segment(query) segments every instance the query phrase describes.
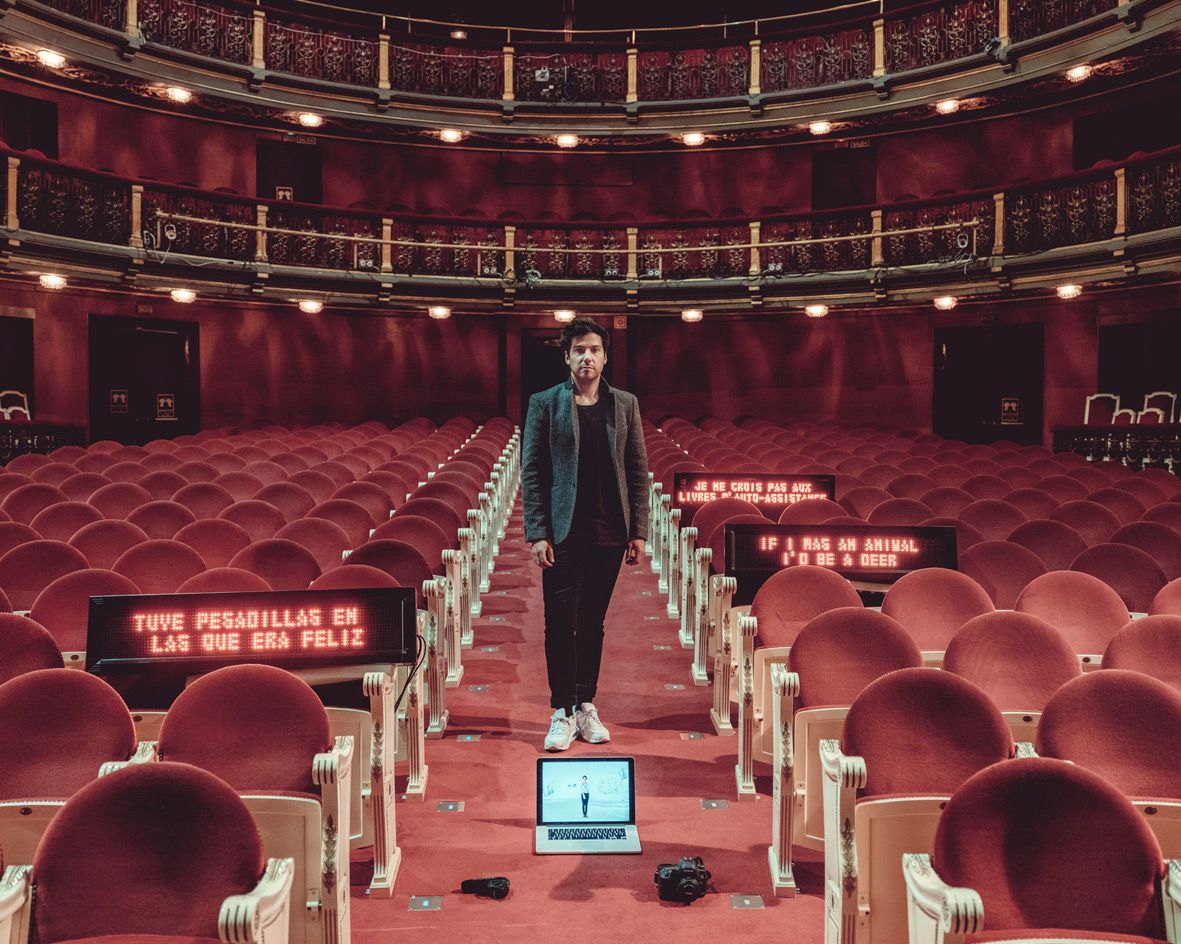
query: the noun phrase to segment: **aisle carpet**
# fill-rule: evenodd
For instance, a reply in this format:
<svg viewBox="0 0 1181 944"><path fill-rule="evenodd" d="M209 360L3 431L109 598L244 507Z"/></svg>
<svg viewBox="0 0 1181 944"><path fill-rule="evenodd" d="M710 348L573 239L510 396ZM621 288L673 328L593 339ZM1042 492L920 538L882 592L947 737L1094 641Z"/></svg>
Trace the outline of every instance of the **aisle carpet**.
<svg viewBox="0 0 1181 944"><path fill-rule="evenodd" d="M447 691L451 720L445 739L427 742L429 781L425 802L398 802L396 827L403 858L393 899L369 899L361 886L352 888L352 939L355 944L376 944L404 937L419 941L523 942L537 941L616 942L647 936L650 941L710 942L767 937L804 944L823 940L822 865L815 854L797 853L798 898L778 900L771 895L766 851L772 829L768 768L759 768L759 798L739 803L734 796L734 739L715 736L709 723L710 688L695 688L690 677L691 652L681 648L648 562L622 569L607 619L602 677L597 705L613 736L610 744L590 746L578 740L566 757L617 753L636 757L638 822L644 854L636 856L534 856L535 766L549 722L540 573L524 546L519 503L508 526L481 616L475 623L475 647L464 652L465 675L460 688ZM660 902L653 879L657 865L700 854L714 875L710 894L690 906ZM510 897L500 902L458 893L462 879L502 874L511 880ZM442 897L439 911L409 911L411 895ZM764 909L734 910L730 896L761 897ZM727 809L703 810L701 799L728 799ZM439 801L463 801L461 812L439 812ZM689 732L704 732L704 739L685 739Z"/></svg>

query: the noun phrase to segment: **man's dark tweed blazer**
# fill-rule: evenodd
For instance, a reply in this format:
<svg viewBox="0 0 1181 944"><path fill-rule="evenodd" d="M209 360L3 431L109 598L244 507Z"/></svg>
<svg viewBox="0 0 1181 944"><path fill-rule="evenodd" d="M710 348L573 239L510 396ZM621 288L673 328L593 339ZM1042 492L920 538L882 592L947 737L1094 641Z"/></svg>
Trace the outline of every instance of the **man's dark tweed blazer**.
<svg viewBox="0 0 1181 944"><path fill-rule="evenodd" d="M521 476L526 540L529 544L544 538L558 545L569 535L576 499L579 447L579 424L575 421L574 382L569 380L533 395L530 400L524 436ZM607 427L628 537L648 539L648 468L637 400L633 394L612 387L600 379L600 397L611 395L614 400L614 412L608 414Z"/></svg>

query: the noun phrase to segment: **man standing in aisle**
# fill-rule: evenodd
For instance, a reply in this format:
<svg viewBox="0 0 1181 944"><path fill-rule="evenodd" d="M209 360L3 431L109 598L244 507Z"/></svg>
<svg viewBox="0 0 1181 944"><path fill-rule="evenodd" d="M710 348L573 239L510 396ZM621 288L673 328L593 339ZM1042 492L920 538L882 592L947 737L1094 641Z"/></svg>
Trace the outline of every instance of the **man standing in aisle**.
<svg viewBox="0 0 1181 944"><path fill-rule="evenodd" d="M552 712L545 750L567 751L576 735L589 743L602 743L611 739L594 703L601 661L604 620L622 560L634 566L644 554L648 523L647 465L637 400L632 394L611 387L601 377L609 345L609 332L591 319L579 318L564 326L560 342L571 375L564 383L532 395L526 423L521 474L526 535L536 565L544 569L545 647Z"/></svg>

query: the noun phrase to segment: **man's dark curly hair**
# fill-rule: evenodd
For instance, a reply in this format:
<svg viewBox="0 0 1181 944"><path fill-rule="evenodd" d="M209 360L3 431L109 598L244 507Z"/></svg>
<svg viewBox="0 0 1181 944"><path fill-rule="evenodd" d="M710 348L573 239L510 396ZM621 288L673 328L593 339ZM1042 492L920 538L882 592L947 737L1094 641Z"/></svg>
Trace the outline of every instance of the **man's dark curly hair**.
<svg viewBox="0 0 1181 944"><path fill-rule="evenodd" d="M590 333L597 333L602 340L602 345L605 353L610 348L610 336L607 330L592 319L579 317L570 322L563 327L560 338L561 348L564 354L569 354L573 341Z"/></svg>

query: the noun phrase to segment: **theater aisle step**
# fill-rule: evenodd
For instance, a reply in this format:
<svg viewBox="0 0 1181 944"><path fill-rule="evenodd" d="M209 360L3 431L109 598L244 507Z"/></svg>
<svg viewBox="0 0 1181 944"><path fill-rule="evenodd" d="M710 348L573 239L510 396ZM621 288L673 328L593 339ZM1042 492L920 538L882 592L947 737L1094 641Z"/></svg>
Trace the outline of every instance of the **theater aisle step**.
<svg viewBox="0 0 1181 944"><path fill-rule="evenodd" d="M706 943L767 935L804 944L823 940L822 867L815 861L799 869L800 897L779 900L771 896L767 860L772 808L769 795L739 804L734 798L734 739L714 736L708 720L710 689L694 687L690 677L691 652L680 648L648 563L622 569L608 617L598 705L613 741L593 746L577 741L566 756L629 755L636 757L637 814L643 854L636 856L534 856L535 766L549 722L540 573L525 547L519 501L510 522L475 631L474 647L463 654L466 671L462 688L447 691L451 720L445 739L427 742L430 777L426 802L397 804L398 841L404 856L393 899L370 900L355 886L352 901L353 944L383 944L398 932L413 933L415 941L525 942L563 940L611 943L640 938ZM689 906L659 902L653 878L656 867L687 855L701 855L714 876L711 894ZM510 897L500 902L458 894L463 879L499 875L511 879ZM410 911L411 895L441 899L440 911ZM734 910L730 895L762 898L764 909ZM704 809L701 799L727 799L725 809ZM439 803L462 802L462 810L440 812Z"/></svg>

